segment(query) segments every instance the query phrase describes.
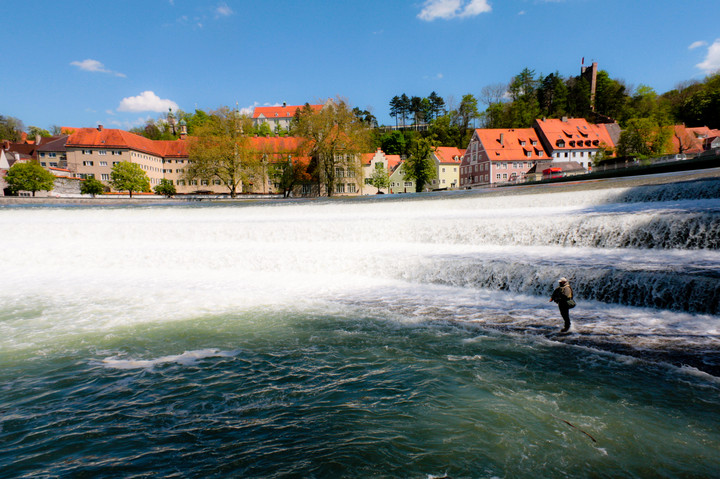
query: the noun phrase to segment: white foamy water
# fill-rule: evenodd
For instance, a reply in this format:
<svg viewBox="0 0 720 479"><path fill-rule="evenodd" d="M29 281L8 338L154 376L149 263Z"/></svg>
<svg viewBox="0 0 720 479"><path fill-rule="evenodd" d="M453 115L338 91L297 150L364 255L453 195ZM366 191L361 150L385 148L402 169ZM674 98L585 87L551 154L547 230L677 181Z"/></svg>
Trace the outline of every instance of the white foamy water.
<svg viewBox="0 0 720 479"><path fill-rule="evenodd" d="M720 300L720 254L717 249L720 200L709 198L668 200L662 189L657 194L663 201L623 202L636 194L627 188L592 191L488 197L458 194L444 199L316 202L190 207L0 209L4 251L0 289L0 350L35 351L81 340L88 335L107 336L133 325L173 322L201 316L262 309L332 311L355 308L403 320L413 319L466 321L514 331L546 334L560 325L557 309L546 301L558 276L570 276L580 305L573 312L575 331L584 333L588 341L601 336L635 349L718 348L718 308Z"/></svg>

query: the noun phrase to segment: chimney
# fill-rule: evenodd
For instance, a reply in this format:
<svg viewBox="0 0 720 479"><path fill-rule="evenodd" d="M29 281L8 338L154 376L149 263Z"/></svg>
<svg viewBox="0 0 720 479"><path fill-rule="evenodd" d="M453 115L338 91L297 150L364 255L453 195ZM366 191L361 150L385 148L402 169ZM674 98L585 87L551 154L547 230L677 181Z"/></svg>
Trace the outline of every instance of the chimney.
<svg viewBox="0 0 720 479"><path fill-rule="evenodd" d="M504 145L504 133L501 133L500 136L500 143L503 147Z"/></svg>
<svg viewBox="0 0 720 479"><path fill-rule="evenodd" d="M38 132L35 137L35 144L40 146L41 136Z"/></svg>
<svg viewBox="0 0 720 479"><path fill-rule="evenodd" d="M285 107L287 106L287 103L285 102L283 102L282 106Z"/></svg>
<svg viewBox="0 0 720 479"><path fill-rule="evenodd" d="M103 129L103 125L98 125L97 129L98 131L102 131Z"/></svg>

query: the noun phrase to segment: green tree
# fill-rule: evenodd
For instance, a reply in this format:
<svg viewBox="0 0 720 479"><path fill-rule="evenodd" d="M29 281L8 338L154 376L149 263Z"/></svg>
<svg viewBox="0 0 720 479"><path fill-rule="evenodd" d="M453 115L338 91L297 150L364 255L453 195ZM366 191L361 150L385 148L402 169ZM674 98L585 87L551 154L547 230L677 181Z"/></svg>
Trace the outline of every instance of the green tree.
<svg viewBox="0 0 720 479"><path fill-rule="evenodd" d="M402 119L402 127L406 126L406 120L408 115L411 111L411 99L404 93L399 97L398 106L398 114Z"/></svg>
<svg viewBox="0 0 720 479"><path fill-rule="evenodd" d="M44 129L34 126L29 126L27 131L28 135L29 138L33 139L37 136L44 137L48 137L52 136L48 130Z"/></svg>
<svg viewBox="0 0 720 479"><path fill-rule="evenodd" d="M595 110L598 114L611 118L619 120L623 119L626 115L628 97L625 86L619 81L612 79L606 71L600 70L597 75L596 85Z"/></svg>
<svg viewBox="0 0 720 479"><path fill-rule="evenodd" d="M669 144L672 134L672 127L662 127L654 120L650 118L634 118L629 120L620 137L617 148L618 154L623 157L634 157L640 159L645 159L660 156L667 153L669 149Z"/></svg>
<svg viewBox="0 0 720 479"><path fill-rule="evenodd" d="M255 127L255 135L263 137L267 137L271 136L273 132L271 128L267 122L264 121Z"/></svg>
<svg viewBox="0 0 720 479"><path fill-rule="evenodd" d="M339 98L325 102L325 107L321 110L316 112L304 109L300 116L296 130L296 134L304 139L302 146L303 156L311 158L308 170L328 196L332 196L335 190L337 173L341 170L350 172L356 177L360 176L359 154L367 150L370 140L370 132L366 125L354 114L347 101Z"/></svg>
<svg viewBox="0 0 720 479"><path fill-rule="evenodd" d="M195 134L188 142L189 165L184 175L189 182L198 179L208 181L219 180L227 187L231 197L236 198L240 185L251 183L262 176L262 154L253 147L250 135L253 131L252 122L247 116L239 114L238 110L232 110L227 107L223 107L212 113L211 118L202 126L196 129Z"/></svg>
<svg viewBox="0 0 720 479"><path fill-rule="evenodd" d="M467 94L462 97L462 99L456 113L458 125L464 130L467 130L472 120L473 120L479 117L479 113L477 99L471 94Z"/></svg>
<svg viewBox="0 0 720 479"><path fill-rule="evenodd" d="M111 172L111 178L110 182L114 189L118 191L128 191L131 199L134 191L141 192L150 192L150 186L149 179L143 170L138 164L127 161L121 161L113 166Z"/></svg>
<svg viewBox="0 0 720 479"><path fill-rule="evenodd" d="M0 140L7 140L11 142L17 142L20 140L23 129L24 131L24 126L21 120L13 117L0 115Z"/></svg>
<svg viewBox="0 0 720 479"><path fill-rule="evenodd" d="M406 144L405 136L402 131L395 130L384 134L380 138L380 146L386 154L401 155L405 154Z"/></svg>
<svg viewBox="0 0 720 479"><path fill-rule="evenodd" d="M693 92L685 101L680 111L680 119L689 126L708 126L712 128L720 128L720 72L706 78L702 84L693 88Z"/></svg>
<svg viewBox="0 0 720 479"><path fill-rule="evenodd" d="M288 155L287 161L273 162L269 163L269 169L268 173L270 181L272 181L276 184L277 188L281 190L285 198L290 197L295 186L304 182L310 181L313 179L308 175L306 165L301 161L291 155Z"/></svg>
<svg viewBox="0 0 720 479"><path fill-rule="evenodd" d="M5 178L11 190L16 193L20 191L31 191L34 198L36 191L49 191L53 190L55 177L41 166L37 161L30 161L28 162L17 162L11 166Z"/></svg>
<svg viewBox="0 0 720 479"><path fill-rule="evenodd" d="M369 179L369 184L373 186L378 189L379 192L382 189L386 189L390 186L390 182L389 175L387 170L382 163L377 163L376 166Z"/></svg>
<svg viewBox="0 0 720 479"><path fill-rule="evenodd" d="M416 184L416 192L421 192L426 184L436 177L436 171L434 163L431 158L433 147L430 140L426 138L420 138L414 142L411 148L411 153L409 157L405 162L405 176L409 179L414 180Z"/></svg>
<svg viewBox="0 0 720 479"><path fill-rule="evenodd" d="M171 180L165 179L161 179L159 184L154 187L154 192L157 194L166 196L169 198L177 193L176 189L174 185Z"/></svg>
<svg viewBox="0 0 720 479"><path fill-rule="evenodd" d="M400 102L400 97L396 95L391 99L389 104L390 108L390 112L389 113L391 117L395 118L396 124L396 128L398 125L398 117L400 114L401 105L400 107L401 100Z"/></svg>
<svg viewBox="0 0 720 479"><path fill-rule="evenodd" d="M100 181L96 179L91 177L86 179L82 181L80 188L81 194L90 194L93 198L98 194L102 194L105 190L105 185Z"/></svg>
<svg viewBox="0 0 720 479"><path fill-rule="evenodd" d="M430 104L430 108L431 118L435 119L444 113L445 106L445 102L443 98L438 95L434 90L427 98Z"/></svg>
<svg viewBox="0 0 720 479"><path fill-rule="evenodd" d="M558 118L565 115L568 91L564 81L557 71L548 75L540 81L540 85L537 90L537 95L541 116L553 118Z"/></svg>

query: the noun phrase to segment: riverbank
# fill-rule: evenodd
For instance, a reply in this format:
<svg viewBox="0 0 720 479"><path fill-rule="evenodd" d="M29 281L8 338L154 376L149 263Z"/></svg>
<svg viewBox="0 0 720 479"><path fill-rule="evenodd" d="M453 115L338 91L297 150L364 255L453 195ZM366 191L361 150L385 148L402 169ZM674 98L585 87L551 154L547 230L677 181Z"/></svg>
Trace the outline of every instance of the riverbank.
<svg viewBox="0 0 720 479"><path fill-rule="evenodd" d="M626 188L684 182L702 179L720 178L720 168L686 171L680 171L647 175L591 179L550 183L525 184L498 188L481 188L470 190L439 191L435 192L383 195L343 196L328 198L285 198L268 195L243 195L233 199L214 196L182 196L170 198L155 196L136 196L132 198L119 196L84 197L80 198L44 197L14 197L4 196L0 197L0 206L142 206L185 205L198 202L226 204L256 202L295 202L325 200L358 201L386 201L414 199L445 198L473 195L492 196L510 196L543 193L556 193L613 188Z"/></svg>

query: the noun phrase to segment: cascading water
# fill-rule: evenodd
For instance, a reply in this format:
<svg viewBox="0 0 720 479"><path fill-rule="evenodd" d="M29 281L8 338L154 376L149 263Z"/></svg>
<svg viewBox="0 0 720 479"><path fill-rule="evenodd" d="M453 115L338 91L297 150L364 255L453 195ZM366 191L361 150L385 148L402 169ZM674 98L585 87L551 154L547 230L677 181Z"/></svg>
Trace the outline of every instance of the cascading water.
<svg viewBox="0 0 720 479"><path fill-rule="evenodd" d="M691 182L631 187L544 188L348 200L118 207L0 208L3 248L0 289L0 477L287 477L396 477L681 476L710 477L720 469L720 232L720 179L708 178ZM579 305L572 312L573 334L555 337L562 323L555 305L546 302L559 276L570 277Z"/></svg>

